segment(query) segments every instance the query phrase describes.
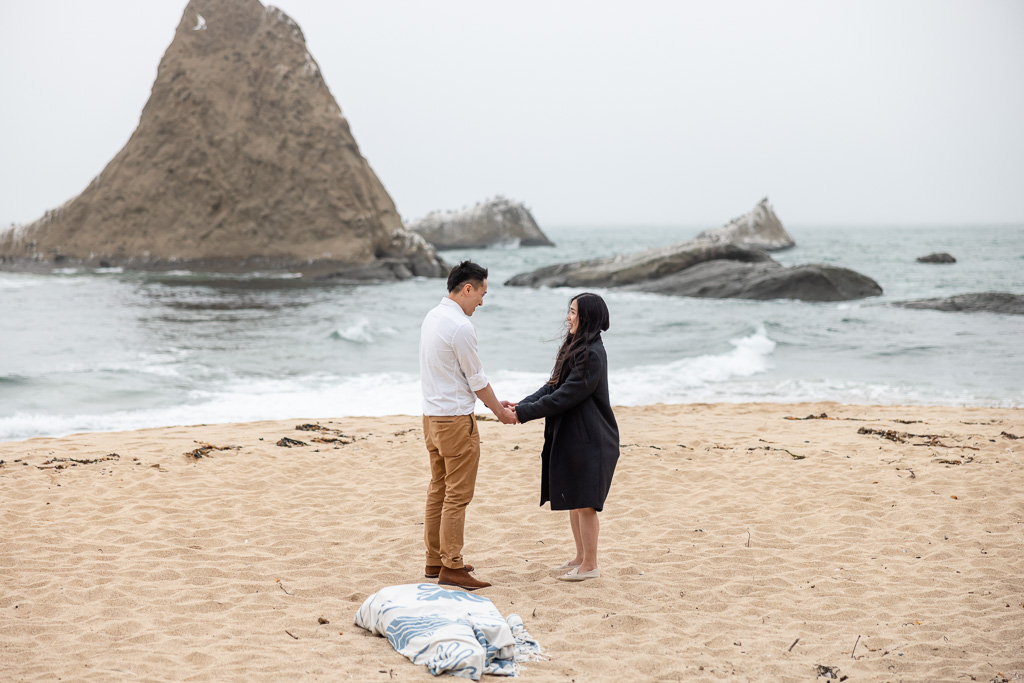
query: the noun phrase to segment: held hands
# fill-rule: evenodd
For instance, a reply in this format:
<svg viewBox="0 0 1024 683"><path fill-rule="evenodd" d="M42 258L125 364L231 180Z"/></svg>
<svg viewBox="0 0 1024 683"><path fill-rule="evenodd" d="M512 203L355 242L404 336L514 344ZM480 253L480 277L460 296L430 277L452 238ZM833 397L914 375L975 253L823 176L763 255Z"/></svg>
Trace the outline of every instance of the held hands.
<svg viewBox="0 0 1024 683"><path fill-rule="evenodd" d="M507 401L499 401L502 407L502 411L494 413L503 424L519 424L518 416L516 415L515 406L518 404Z"/></svg>

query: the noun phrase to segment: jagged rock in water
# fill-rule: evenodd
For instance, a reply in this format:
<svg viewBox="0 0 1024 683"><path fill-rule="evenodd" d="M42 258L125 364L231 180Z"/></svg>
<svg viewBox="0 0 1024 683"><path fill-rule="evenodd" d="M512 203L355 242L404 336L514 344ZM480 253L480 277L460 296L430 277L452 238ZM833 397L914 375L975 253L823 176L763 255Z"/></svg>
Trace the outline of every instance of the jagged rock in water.
<svg viewBox="0 0 1024 683"><path fill-rule="evenodd" d="M514 276L504 284L515 286L550 287L600 287L699 297L761 299L789 298L810 301L838 301L856 299L882 294L882 289L874 280L849 269L819 264L784 267L761 250L744 248L733 244L700 239L629 254L550 266Z"/></svg>
<svg viewBox="0 0 1024 683"><path fill-rule="evenodd" d="M880 295L883 290L874 280L852 270L823 264L814 264L786 267L774 261L755 263L723 259L718 259L701 263L664 278L629 286L623 289L675 295L707 298L778 299L796 299L806 301L842 301Z"/></svg>
<svg viewBox="0 0 1024 683"><path fill-rule="evenodd" d="M696 239L707 239L718 242L725 242L744 247L761 249L767 251L776 251L793 247L796 243L783 226L765 196L752 211L718 228L706 230L698 235Z"/></svg>
<svg viewBox="0 0 1024 683"><path fill-rule="evenodd" d="M127 144L81 194L34 222L0 234L0 259L4 268L52 264L93 266L103 264L145 269L178 268L237 271L271 268L299 269L306 273L368 279L447 275L447 268L432 246L405 231L392 200L359 151L348 124L306 48L301 28L278 8L264 6L257 0L191 0L161 61L151 95Z"/></svg>
<svg viewBox="0 0 1024 683"><path fill-rule="evenodd" d="M634 253L570 263L556 264L512 277L505 284L515 286L548 287L613 287L629 285L660 279L701 263L717 259L728 259L753 263L771 261L771 257L761 251L742 248L731 244L720 244L705 240L694 240L664 247L657 247Z"/></svg>
<svg viewBox="0 0 1024 683"><path fill-rule="evenodd" d="M956 259L950 254L942 252L938 252L919 257L915 260L920 263L939 264L949 264L956 263Z"/></svg>
<svg viewBox="0 0 1024 683"><path fill-rule="evenodd" d="M943 298L934 298L908 301L892 302L896 306L915 309L927 309L954 312L987 312L1003 314L1024 315L1024 295L1004 292L985 292L964 294Z"/></svg>
<svg viewBox="0 0 1024 683"><path fill-rule="evenodd" d="M505 283L512 286L554 287L602 287L694 297L762 299L788 298L809 301L840 301L879 295L883 290L874 280L848 269L818 264L784 267L762 251L703 240L696 240L631 254L551 266L513 277Z"/></svg>
<svg viewBox="0 0 1024 683"><path fill-rule="evenodd" d="M438 249L469 248L482 248L496 246L554 246L538 226L531 213L522 203L514 202L502 197L497 197L460 211L441 212L435 211L422 218L407 224L407 229L421 235Z"/></svg>

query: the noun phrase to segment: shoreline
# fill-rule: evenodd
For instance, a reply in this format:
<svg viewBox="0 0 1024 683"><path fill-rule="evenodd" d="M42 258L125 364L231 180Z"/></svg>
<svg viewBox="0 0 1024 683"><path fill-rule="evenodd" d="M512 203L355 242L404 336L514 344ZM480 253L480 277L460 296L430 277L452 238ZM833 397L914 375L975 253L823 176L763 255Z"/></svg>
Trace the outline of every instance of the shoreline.
<svg viewBox="0 0 1024 683"><path fill-rule="evenodd" d="M802 405L812 409L817 406L834 406L840 408L914 409L973 410L1024 411L1024 405L1006 405L955 403L946 404L936 403L858 403L831 400L809 401L755 401L739 399L735 401L703 401L684 403L655 403L639 405L616 405L612 407L616 412L659 408L681 408L715 406L761 406L777 408L788 407L798 411ZM275 417L249 420L183 424L170 424L125 428L115 427L108 429L71 431L52 435L42 435L0 439L0 446L25 442L37 439L64 439L79 436L111 434L120 434L167 429L215 427L242 427L259 423L326 420L399 419L405 418L419 420L420 413L390 413L386 414L345 415L315 418L301 417ZM477 407L484 411L476 413L478 419L487 420L493 419L493 415L479 403Z"/></svg>
<svg viewBox="0 0 1024 683"><path fill-rule="evenodd" d="M538 507L541 423L507 427L481 418L482 456L476 496L468 510L466 557L494 587L478 591L506 615L518 612L551 659L524 664L523 680L811 680L821 665L857 680L1009 679L1024 672L1024 492L1020 488L1023 460L1024 409L831 403L725 403L617 407L623 450L601 522L601 579L568 585L554 579L572 544L565 514ZM428 463L417 415L280 420L87 433L0 443L0 503L4 516L0 555L7 586L0 600L0 647L7 672L21 681L62 677L218 680L226 669L246 680L436 679L351 623L363 599L383 586L422 582L422 512ZM310 444L291 448L275 445L285 437ZM315 423L324 430L296 430Z"/></svg>

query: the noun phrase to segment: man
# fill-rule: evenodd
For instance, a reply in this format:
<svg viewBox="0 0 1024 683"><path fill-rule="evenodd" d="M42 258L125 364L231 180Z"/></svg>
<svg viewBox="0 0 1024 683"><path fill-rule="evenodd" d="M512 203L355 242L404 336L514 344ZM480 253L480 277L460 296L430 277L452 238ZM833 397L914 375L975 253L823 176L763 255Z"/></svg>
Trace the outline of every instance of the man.
<svg viewBox="0 0 1024 683"><path fill-rule="evenodd" d="M487 294L487 269L469 261L464 261L452 269L447 279L448 295L426 315L421 327L419 356L423 405L423 429L430 460L431 474L425 513L426 578L438 577L438 583L473 590L492 585L472 577L473 566L465 564L462 556L466 507L473 498L480 453L480 442L474 412L477 397L506 425L518 422L513 412L498 401L486 377L478 354L476 329L469 319Z"/></svg>

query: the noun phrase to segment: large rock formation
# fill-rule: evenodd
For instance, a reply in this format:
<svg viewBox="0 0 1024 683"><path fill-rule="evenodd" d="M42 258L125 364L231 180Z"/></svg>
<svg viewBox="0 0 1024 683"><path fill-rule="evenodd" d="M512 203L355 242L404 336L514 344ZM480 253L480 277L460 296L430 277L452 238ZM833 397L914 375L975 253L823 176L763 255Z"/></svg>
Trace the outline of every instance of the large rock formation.
<svg viewBox="0 0 1024 683"><path fill-rule="evenodd" d="M758 263L774 261L766 253L729 244L720 244L705 240L694 240L664 247L657 247L634 253L548 266L512 277L506 284L514 286L549 287L616 287L648 282L669 276L704 262L719 259Z"/></svg>
<svg viewBox="0 0 1024 683"><path fill-rule="evenodd" d="M502 197L497 197L460 211L440 212L435 211L422 218L407 224L408 229L421 235L438 249L471 248L481 248L495 246L554 246L542 231L525 205Z"/></svg>
<svg viewBox="0 0 1024 683"><path fill-rule="evenodd" d="M941 311L962 312L987 312L1005 314L1024 315L1024 295L1004 292L984 292L964 294L943 298L936 298L908 301L893 302L893 305L915 309L929 309Z"/></svg>
<svg viewBox="0 0 1024 683"><path fill-rule="evenodd" d="M80 195L35 222L0 235L0 256L4 267L30 267L34 264L120 265L133 268L189 268L209 270L300 268L305 272L363 278L399 278L413 275L442 276L448 271L431 245L404 230L393 202L359 150L348 125L306 47L300 27L279 9L264 6L257 0L191 0L164 56L138 126L126 145Z"/></svg>
<svg viewBox="0 0 1024 683"><path fill-rule="evenodd" d="M775 251L793 247L796 243L783 226L765 196L752 211L718 228L706 230L700 233L696 238L729 243L744 247L761 249L767 251Z"/></svg>
<svg viewBox="0 0 1024 683"><path fill-rule="evenodd" d="M675 295L708 298L735 298L765 300L772 299L796 299L806 301L842 301L880 295L883 290L874 280L849 269L821 264L814 264L786 267L774 261L755 263L719 259L705 262L664 278L630 286L625 289Z"/></svg>
<svg viewBox="0 0 1024 683"><path fill-rule="evenodd" d="M818 264L784 267L762 251L705 240L695 240L632 254L551 266L513 277L505 284L516 286L604 287L685 296L719 298L770 299L784 298L811 301L838 301L856 299L882 294L882 289L874 280L848 269Z"/></svg>
<svg viewBox="0 0 1024 683"><path fill-rule="evenodd" d="M507 281L507 285L541 287L614 288L693 297L767 299L787 298L809 301L840 301L882 295L882 288L874 280L849 269L820 264L785 267L771 258L762 248L780 249L795 245L765 199L749 214L713 231L706 231L693 240L634 253L549 266L515 276Z"/></svg>

